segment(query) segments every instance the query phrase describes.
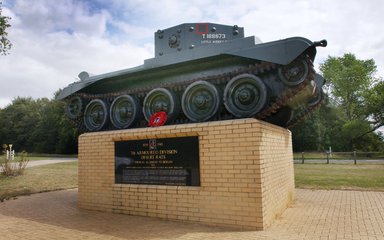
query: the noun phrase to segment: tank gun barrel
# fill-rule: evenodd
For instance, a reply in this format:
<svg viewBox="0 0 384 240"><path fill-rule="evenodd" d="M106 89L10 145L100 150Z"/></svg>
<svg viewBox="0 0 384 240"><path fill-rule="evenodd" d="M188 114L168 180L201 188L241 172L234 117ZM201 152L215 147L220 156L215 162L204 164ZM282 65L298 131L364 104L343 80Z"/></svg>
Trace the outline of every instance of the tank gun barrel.
<svg viewBox="0 0 384 240"><path fill-rule="evenodd" d="M326 47L327 45L327 40L323 39L324 40L316 41L312 44L316 47Z"/></svg>

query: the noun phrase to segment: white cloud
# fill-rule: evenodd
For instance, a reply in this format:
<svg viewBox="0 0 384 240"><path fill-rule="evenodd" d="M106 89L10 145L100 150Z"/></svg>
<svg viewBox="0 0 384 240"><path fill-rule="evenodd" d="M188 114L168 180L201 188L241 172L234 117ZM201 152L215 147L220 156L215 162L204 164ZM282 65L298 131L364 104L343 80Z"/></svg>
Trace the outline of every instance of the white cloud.
<svg viewBox="0 0 384 240"><path fill-rule="evenodd" d="M384 33L381 29L381 24L384 20L383 12L384 7L379 0L364 1L352 0L347 2L339 0L301 0L293 1L281 0L271 1L265 0L223 1L209 0L187 1L165 0L91 0L34 0L3 0L3 14L12 17L9 37L13 44L10 56L0 56L0 107L6 106L16 96L52 97L54 92L76 80L77 74L84 70L92 73L99 74L141 65L145 59L153 58L153 32L186 22L213 22L244 27L247 36L257 36L265 42L296 36L302 36L314 41L326 38L329 43L328 48L318 48L317 65L329 56L340 56L347 52L355 53L358 59L374 59L378 67L380 76L384 76Z"/></svg>
<svg viewBox="0 0 384 240"><path fill-rule="evenodd" d="M16 15L23 19L15 26L22 29L30 34L38 34L36 35L47 34L58 31L80 32L89 36L101 36L105 33L106 21L109 17L109 13L104 10L92 13L87 5L81 1L63 0L58 1L42 0L34 1L32 2L28 0L17 0L12 9Z"/></svg>
<svg viewBox="0 0 384 240"><path fill-rule="evenodd" d="M84 70L97 74L124 69L142 64L144 59L150 58L152 54L150 47L133 45L129 40L114 45L106 36L106 23L109 15L103 11L92 16L79 6L71 5L69 1L64 1L68 4L57 9L57 3L50 1L17 1L14 6L14 10L5 9L12 18L12 26L8 34L13 45L10 55L0 57L1 86L0 91L1 107L9 104L11 100L18 96L31 96L36 98L45 97L52 97L55 91L66 86L70 83L76 81L77 74ZM73 28L73 32L64 31Z"/></svg>

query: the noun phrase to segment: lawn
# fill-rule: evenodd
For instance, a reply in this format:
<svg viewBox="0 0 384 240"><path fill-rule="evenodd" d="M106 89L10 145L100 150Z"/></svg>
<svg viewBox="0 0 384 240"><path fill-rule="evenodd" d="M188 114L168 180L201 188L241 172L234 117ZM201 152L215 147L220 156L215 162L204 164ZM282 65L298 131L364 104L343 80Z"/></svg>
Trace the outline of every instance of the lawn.
<svg viewBox="0 0 384 240"><path fill-rule="evenodd" d="M26 168L24 174L20 176L14 177L6 177L0 174L0 201L11 198L17 196L49 191L73 188L76 188L78 180L77 173L77 160L76 162L60 163L56 164L52 164L30 168Z"/></svg>
<svg viewBox="0 0 384 240"><path fill-rule="evenodd" d="M384 191L384 164L360 164L356 165L352 164L294 164L295 174L295 183L297 188L324 189L339 189L362 190Z"/></svg>
<svg viewBox="0 0 384 240"><path fill-rule="evenodd" d="M295 183L297 188L322 189L340 189L357 190L380 191L384 191L384 164L311 164L294 164L295 174ZM23 175L16 177L7 177L0 175L0 201L22 195L26 195L34 193L74 188L78 187L78 162L71 162L45 165L26 169Z"/></svg>

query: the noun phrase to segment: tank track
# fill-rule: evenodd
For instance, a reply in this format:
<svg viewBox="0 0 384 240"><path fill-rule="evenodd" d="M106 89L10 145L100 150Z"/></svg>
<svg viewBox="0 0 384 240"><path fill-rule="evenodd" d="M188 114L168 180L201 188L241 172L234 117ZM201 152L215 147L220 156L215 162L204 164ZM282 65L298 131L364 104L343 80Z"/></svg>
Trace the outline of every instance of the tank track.
<svg viewBox="0 0 384 240"><path fill-rule="evenodd" d="M291 128L303 121L313 112L321 107L323 102L324 96L324 95L322 92L320 96L321 99L315 105L307 107L294 116L294 118L290 120L287 124L287 128Z"/></svg>
<svg viewBox="0 0 384 240"><path fill-rule="evenodd" d="M225 87L225 86L232 78L241 74L249 74L262 77L268 75L278 75L277 70L281 65L261 61L248 66L249 67L243 67L221 74L192 79L176 82L164 83L154 86L153 85L141 88L129 89L122 91L110 93L97 94L77 93L72 96L76 97L80 97L85 105L90 101L96 99L102 99L110 105L113 99L121 95L129 94L137 96L142 104L144 98L152 89L160 87L170 89L175 92L177 96L181 96L183 91L191 84L198 81L206 81L216 86L221 90ZM314 79L314 72L313 65L309 57L304 55L297 57L304 59L308 66L308 73L305 79L301 83L296 86L286 88L282 93L275 97L258 113L254 117L261 120L267 120L275 114L282 108L286 106L286 103L308 85L310 81ZM321 101L314 106L307 107L299 114L289 121L285 127L294 125L319 106ZM222 120L235 118L222 106L219 111L212 120ZM75 119L71 119L74 124L78 126L80 132L85 132L89 131L85 126L83 119L83 114L85 107L83 107L81 115ZM192 122L181 111L178 118L168 123L169 124L179 124ZM145 127L148 126L143 116L135 125L129 128ZM115 129L111 123L107 123L110 125L102 130L111 130Z"/></svg>

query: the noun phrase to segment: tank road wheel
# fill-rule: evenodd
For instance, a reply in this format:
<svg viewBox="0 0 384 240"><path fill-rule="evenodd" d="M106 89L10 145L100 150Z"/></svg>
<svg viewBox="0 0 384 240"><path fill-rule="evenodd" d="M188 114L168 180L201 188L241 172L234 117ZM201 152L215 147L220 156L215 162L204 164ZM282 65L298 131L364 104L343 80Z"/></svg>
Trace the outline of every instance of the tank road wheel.
<svg viewBox="0 0 384 240"><path fill-rule="evenodd" d="M75 97L70 98L67 103L66 108L65 108L67 116L71 119L76 119L74 118L80 117L83 109L83 103L81 98L77 96L73 96Z"/></svg>
<svg viewBox="0 0 384 240"><path fill-rule="evenodd" d="M182 99L182 108L185 115L192 121L196 122L200 122L205 121L213 117L217 112L221 104L221 99L218 92L217 88L213 85L205 81L198 81L189 85L183 94Z"/></svg>
<svg viewBox="0 0 384 240"><path fill-rule="evenodd" d="M107 108L106 104L101 100L99 99L94 99L87 105L84 114L84 123L86 127L89 131L97 131L103 128L103 127L106 123L108 115Z"/></svg>
<svg viewBox="0 0 384 240"><path fill-rule="evenodd" d="M112 123L116 128L121 129L127 128L136 122L136 121L139 117L140 113L139 112L140 106L138 100L134 97L130 95L123 95L118 97L112 102L110 110L110 119Z"/></svg>
<svg viewBox="0 0 384 240"><path fill-rule="evenodd" d="M278 70L280 78L284 84L285 83L288 86L295 86L301 83L305 80L307 76L309 71L307 62L302 59L298 59L294 61L287 65L283 66Z"/></svg>
<svg viewBox="0 0 384 240"><path fill-rule="evenodd" d="M172 120L177 117L179 110L179 104L177 98L173 92L167 89L163 88L156 88L149 92L146 96L144 100L143 107L143 113L146 120L149 121L152 115L157 112L163 111L167 113L167 119Z"/></svg>
<svg viewBox="0 0 384 240"><path fill-rule="evenodd" d="M227 85L224 91L224 104L226 108L230 113L239 118L248 117L252 117L262 109L265 105L267 101L267 89L265 85L260 78L250 74L242 74L231 79Z"/></svg>

